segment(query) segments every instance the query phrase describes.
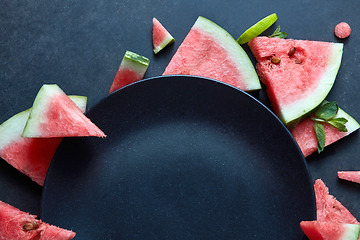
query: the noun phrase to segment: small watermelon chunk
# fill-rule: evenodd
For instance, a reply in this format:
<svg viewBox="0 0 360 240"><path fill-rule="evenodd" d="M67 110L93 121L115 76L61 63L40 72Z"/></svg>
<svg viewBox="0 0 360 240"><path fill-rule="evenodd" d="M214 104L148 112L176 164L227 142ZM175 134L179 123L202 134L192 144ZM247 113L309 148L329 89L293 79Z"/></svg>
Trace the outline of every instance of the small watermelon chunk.
<svg viewBox="0 0 360 240"><path fill-rule="evenodd" d="M338 171L337 176L338 174L338 178L349 181L353 182L358 183L360 184L360 171Z"/></svg>
<svg viewBox="0 0 360 240"><path fill-rule="evenodd" d="M351 28L348 23L344 22L341 22L335 26L334 33L337 37L341 39L349 37L351 33Z"/></svg>
<svg viewBox="0 0 360 240"><path fill-rule="evenodd" d="M118 89L134 82L138 81L142 79L148 67L150 61L149 59L145 57L130 51L126 51L124 56L121 62L112 84L109 93L110 93Z"/></svg>
<svg viewBox="0 0 360 240"><path fill-rule="evenodd" d="M156 54L168 45L174 42L175 40L173 37L165 28L156 18L153 18L153 50L155 54Z"/></svg>
<svg viewBox="0 0 360 240"><path fill-rule="evenodd" d="M337 223L329 222L307 221L302 221L300 224L301 229L310 240L357 240L359 236L360 230L360 225L355 224Z"/></svg>
<svg viewBox="0 0 360 240"><path fill-rule="evenodd" d="M333 85L341 62L343 46L343 43L335 43L315 41L286 39L263 37L255 37L248 44L257 61L256 68L262 82L266 85L268 97L271 103L274 112L287 126L291 127L298 122L296 120L310 112L320 104L326 97Z"/></svg>
<svg viewBox="0 0 360 240"><path fill-rule="evenodd" d="M25 138L21 137L24 128L28 119L31 108L15 115L0 125L0 157L4 159L5 161L40 185L43 186L47 171L53 156L62 139L63 138ZM86 97L78 96L69 96L83 112L85 112L87 99Z"/></svg>
<svg viewBox="0 0 360 240"><path fill-rule="evenodd" d="M36 97L27 122L22 135L23 137L40 138L83 136L91 136L104 137L106 136L95 124L91 122L68 96L55 84L44 84L38 93Z"/></svg>
<svg viewBox="0 0 360 240"><path fill-rule="evenodd" d="M245 91L248 91L261 89L261 85L253 65L246 53L230 34L213 22L203 17L199 17L182 43L166 68L163 75L193 75L211 78L216 80L221 81Z"/></svg>
<svg viewBox="0 0 360 240"><path fill-rule="evenodd" d="M37 219L35 215L31 215L16 208L4 202L0 201L0 239L7 240L69 240L74 238L76 234L75 232L57 227L41 221Z"/></svg>
<svg viewBox="0 0 360 240"><path fill-rule="evenodd" d="M305 119L296 126L289 130L298 144L304 156L306 157L318 150L318 145L317 140L313 126L314 123L309 116ZM342 117L348 120L348 121L345 125L348 131L346 132L342 132L327 123L323 123L325 131L325 147L350 134L360 128L359 123L349 115L340 108L335 118L339 118Z"/></svg>
<svg viewBox="0 0 360 240"><path fill-rule="evenodd" d="M321 179L317 179L314 184L314 188L316 200L317 216L317 221L320 222L346 223L351 224L360 224L356 219L339 201L335 199L335 197L329 194L329 191L325 184Z"/></svg>

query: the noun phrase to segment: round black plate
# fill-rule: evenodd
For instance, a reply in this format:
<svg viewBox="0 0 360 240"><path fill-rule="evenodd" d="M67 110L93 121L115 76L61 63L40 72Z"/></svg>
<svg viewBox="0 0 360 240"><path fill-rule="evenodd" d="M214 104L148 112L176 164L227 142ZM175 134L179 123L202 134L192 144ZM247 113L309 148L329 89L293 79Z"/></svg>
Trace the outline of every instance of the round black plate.
<svg viewBox="0 0 360 240"><path fill-rule="evenodd" d="M253 97L237 89L210 79L186 76L167 76L148 79L126 87L107 97L88 112L87 116L107 134L107 139L91 138L70 138L64 139L50 167L43 192L41 217L44 221L77 231L77 239L142 239L218 239L304 239L299 225L300 220L315 220L313 190L306 164L297 146L288 131L272 113Z"/></svg>

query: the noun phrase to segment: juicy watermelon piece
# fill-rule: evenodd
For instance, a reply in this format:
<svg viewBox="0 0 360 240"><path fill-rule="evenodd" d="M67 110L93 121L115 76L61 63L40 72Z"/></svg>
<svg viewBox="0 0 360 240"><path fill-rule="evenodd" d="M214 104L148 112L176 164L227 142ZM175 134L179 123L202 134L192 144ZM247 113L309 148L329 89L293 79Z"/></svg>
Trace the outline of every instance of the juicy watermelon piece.
<svg viewBox="0 0 360 240"><path fill-rule="evenodd" d="M168 65L163 75L174 75L178 74L189 75L193 75L206 77L221 81L236 87L245 91L256 90L261 89L261 85L253 65L245 52L230 34L220 27L211 21L203 17L199 17L182 43Z"/></svg>
<svg viewBox="0 0 360 240"><path fill-rule="evenodd" d="M93 136L104 137L106 136L95 124L91 122L68 96L55 84L45 84L41 88L36 97L27 122L22 135L23 137L42 138L59 137L82 136Z"/></svg>
<svg viewBox="0 0 360 240"><path fill-rule="evenodd" d="M28 119L31 108L15 115L0 125L0 157L21 172L30 178L41 186L43 186L47 171L53 156L62 139L63 138L25 138L21 137L24 128ZM86 97L78 96L69 96L83 112L85 112L87 99Z"/></svg>
<svg viewBox="0 0 360 240"><path fill-rule="evenodd" d="M335 43L315 41L286 39L263 37L255 37L248 44L258 63L256 66L260 79L266 86L268 96L274 112L286 125L291 126L295 124L297 119L308 113L320 104L326 97L333 85L341 62L343 45L342 43Z"/></svg>
<svg viewBox="0 0 360 240"><path fill-rule="evenodd" d="M293 128L290 131L294 138L298 144L304 156L306 157L313 153L313 152L317 151L318 145L317 140L313 126L313 122L310 117L308 117ZM347 119L349 121L345 125L348 131L346 132L342 132L335 128L330 125L331 124L323 123L325 131L325 147L333 143L355 131L360 128L360 126L356 120L355 120L349 115L340 108L335 118L339 118L342 117Z"/></svg>
<svg viewBox="0 0 360 240"><path fill-rule="evenodd" d="M160 51L165 47L170 44L174 42L175 40L172 36L159 21L155 18L153 18L153 50L155 54L156 54Z"/></svg>
<svg viewBox="0 0 360 240"><path fill-rule="evenodd" d="M76 234L75 232L50 225L37 219L35 215L31 215L16 208L4 202L0 201L0 239L7 240L69 240L74 238Z"/></svg>
<svg viewBox="0 0 360 240"><path fill-rule="evenodd" d="M337 223L329 222L307 221L302 221L300 224L301 229L310 240L357 240L359 236L360 229L360 225L354 224Z"/></svg>
<svg viewBox="0 0 360 240"><path fill-rule="evenodd" d="M356 219L340 202L335 199L335 197L329 194L329 191L325 184L321 179L317 179L314 184L314 188L316 200L317 216L317 221L320 222L346 223L351 224L360 224Z"/></svg>
<svg viewBox="0 0 360 240"><path fill-rule="evenodd" d="M360 171L338 171L338 178L345 180L350 181L357 183L359 183L360 185Z"/></svg>
<svg viewBox="0 0 360 240"><path fill-rule="evenodd" d="M116 90L129 84L137 81L143 79L143 77L148 67L150 60L147 58L143 56L137 54L130 51L126 51L116 74L109 92L110 93Z"/></svg>

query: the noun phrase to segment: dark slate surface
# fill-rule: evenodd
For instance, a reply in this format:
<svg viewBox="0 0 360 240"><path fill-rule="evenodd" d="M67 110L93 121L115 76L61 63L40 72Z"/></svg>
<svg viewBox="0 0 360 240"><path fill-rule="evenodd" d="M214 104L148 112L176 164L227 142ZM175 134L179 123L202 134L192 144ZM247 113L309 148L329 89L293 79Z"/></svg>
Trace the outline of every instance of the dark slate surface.
<svg viewBox="0 0 360 240"><path fill-rule="evenodd" d="M236 38L246 29L261 18L276 11L279 18L277 22L290 38L340 42L344 42L344 51L342 64L335 84L327 99L337 101L342 108L356 119L360 120L360 109L357 105L360 101L358 77L360 73L360 48L358 43L360 23L358 13L360 2L355 0L343 2L338 0L268 1L263 0L245 1L217 1L213 0L187 1L97 1L93 0L85 1L34 1L15 0L2 2L0 10L0 81L2 85L0 92L0 122L25 109L30 107L37 92L43 83L57 83L67 94L88 95L89 107L93 106L106 96L118 66L125 51L131 50L150 58L151 63L145 77L150 77L160 75L192 25L199 15L209 18L224 28ZM337 170L360 170L360 163L358 159L360 138L358 132L330 146L320 155L315 154L307 159L313 179L322 178L330 188L330 192L336 197L360 220L360 185L339 181L336 176ZM41 189L3 162L0 162L0 199L35 214L40 212ZM176 38L176 43L156 56L152 53L151 32L151 20L155 15ZM352 28L352 35L347 40L339 40L334 36L333 31L336 24L342 21L348 22ZM266 103L266 94L262 90L256 97ZM271 33L275 29L274 25L267 33Z"/></svg>

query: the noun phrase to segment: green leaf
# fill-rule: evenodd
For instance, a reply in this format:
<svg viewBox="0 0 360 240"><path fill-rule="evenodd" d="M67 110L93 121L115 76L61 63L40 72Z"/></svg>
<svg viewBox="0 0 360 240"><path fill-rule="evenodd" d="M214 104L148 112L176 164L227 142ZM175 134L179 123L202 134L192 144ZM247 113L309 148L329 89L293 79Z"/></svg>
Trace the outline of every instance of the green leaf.
<svg viewBox="0 0 360 240"><path fill-rule="evenodd" d="M285 32L281 32L280 29L281 29L280 26L280 24L275 31L273 31L275 32L268 37L272 37L283 38L285 39L287 37L287 33Z"/></svg>
<svg viewBox="0 0 360 240"><path fill-rule="evenodd" d="M345 125L348 121L347 119L343 118L334 118L327 121L328 124L329 122L329 124L337 129L342 132L346 132L348 131Z"/></svg>
<svg viewBox="0 0 360 240"><path fill-rule="evenodd" d="M318 153L322 152L324 150L325 144L325 130L322 124L318 122L314 122L313 126L316 136L318 144Z"/></svg>
<svg viewBox="0 0 360 240"><path fill-rule="evenodd" d="M334 118L330 120L335 120L337 122L344 124L345 124L349 121L345 118L342 117L338 118Z"/></svg>
<svg viewBox="0 0 360 240"><path fill-rule="evenodd" d="M330 119L335 117L338 112L339 108L337 103L335 102L329 102L322 105L315 111L315 115L316 117L324 120L327 121Z"/></svg>

